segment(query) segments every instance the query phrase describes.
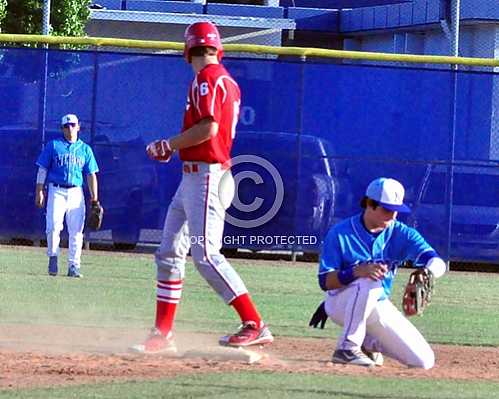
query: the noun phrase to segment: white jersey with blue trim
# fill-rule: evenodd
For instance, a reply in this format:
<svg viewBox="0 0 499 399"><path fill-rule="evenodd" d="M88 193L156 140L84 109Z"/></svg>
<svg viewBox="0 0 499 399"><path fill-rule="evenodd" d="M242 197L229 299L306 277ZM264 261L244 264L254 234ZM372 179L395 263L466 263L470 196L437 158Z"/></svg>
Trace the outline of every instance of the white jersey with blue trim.
<svg viewBox="0 0 499 399"><path fill-rule="evenodd" d="M61 185L76 186L83 186L83 175L95 173L99 171L92 149L80 139L73 143L62 137L51 141L47 144L35 164L48 170L47 182Z"/></svg>
<svg viewBox="0 0 499 399"><path fill-rule="evenodd" d="M353 267L357 264L367 262L378 262L387 264L389 269L382 281L384 293L378 300L389 298L391 294L393 278L402 262L412 260L416 266L424 266L429 259L438 255L435 251L416 230L399 221L395 220L390 226L378 234L371 233L366 229L362 220L363 212L339 223L330 230L324 241L319 264L319 280L331 271L347 269ZM330 290L329 294L334 295L336 290Z"/></svg>

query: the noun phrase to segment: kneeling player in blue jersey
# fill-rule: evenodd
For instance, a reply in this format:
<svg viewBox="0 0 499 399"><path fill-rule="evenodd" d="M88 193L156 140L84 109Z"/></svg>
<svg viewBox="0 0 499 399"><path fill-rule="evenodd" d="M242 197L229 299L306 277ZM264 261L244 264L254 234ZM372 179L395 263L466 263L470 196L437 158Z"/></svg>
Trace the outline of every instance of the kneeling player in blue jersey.
<svg viewBox="0 0 499 399"><path fill-rule="evenodd" d="M408 366L428 369L434 366L435 359L434 352L421 334L415 327L389 300L392 288L392 283L398 268L403 261L412 261L415 266L429 269L436 279L445 273L447 265L417 231L396 220L398 212L410 212L409 207L403 203L405 190L397 180L386 178L378 178L370 183L361 202L362 212L335 225L326 236L321 255L318 275L320 287L327 293L322 308L328 317L343 328L342 334L339 338L332 359L333 363L351 364L365 366L383 365L383 354L395 359Z"/></svg>

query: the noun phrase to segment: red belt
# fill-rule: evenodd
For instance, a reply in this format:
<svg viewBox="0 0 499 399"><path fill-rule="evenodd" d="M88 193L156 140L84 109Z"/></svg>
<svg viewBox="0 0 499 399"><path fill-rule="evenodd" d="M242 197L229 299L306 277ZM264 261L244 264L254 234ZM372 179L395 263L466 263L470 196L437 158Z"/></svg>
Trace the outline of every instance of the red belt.
<svg viewBox="0 0 499 399"><path fill-rule="evenodd" d="M195 173L199 172L199 165L195 163L191 163L193 164L184 164L183 167L183 172L186 173Z"/></svg>

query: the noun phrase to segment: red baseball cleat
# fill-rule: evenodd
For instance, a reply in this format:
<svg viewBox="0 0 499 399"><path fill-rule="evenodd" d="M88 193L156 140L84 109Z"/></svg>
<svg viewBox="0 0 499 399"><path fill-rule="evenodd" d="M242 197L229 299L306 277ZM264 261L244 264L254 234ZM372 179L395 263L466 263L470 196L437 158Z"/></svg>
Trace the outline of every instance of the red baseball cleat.
<svg viewBox="0 0 499 399"><path fill-rule="evenodd" d="M144 343L132 346L130 350L137 353L148 354L156 354L171 353L173 354L177 352L177 349L173 340L173 335L170 331L167 335L162 334L157 328L153 328L149 336Z"/></svg>
<svg viewBox="0 0 499 399"><path fill-rule="evenodd" d="M234 334L225 336L219 339L219 345L225 346L242 347L254 345L261 345L268 344L272 343L274 339L270 331L266 325L262 325L259 329L254 321L248 321L243 323L238 332Z"/></svg>

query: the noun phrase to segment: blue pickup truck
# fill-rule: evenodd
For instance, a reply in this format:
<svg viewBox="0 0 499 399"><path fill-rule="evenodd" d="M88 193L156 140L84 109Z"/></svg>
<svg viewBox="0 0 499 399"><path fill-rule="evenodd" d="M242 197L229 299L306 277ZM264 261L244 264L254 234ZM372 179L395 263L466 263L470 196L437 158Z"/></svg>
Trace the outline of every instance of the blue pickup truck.
<svg viewBox="0 0 499 399"><path fill-rule="evenodd" d="M450 227L450 260L467 262L482 261L491 261L496 262L499 258L499 168L497 164L470 164L462 163L452 167L441 165L429 165L419 185L413 206L414 210L409 221L423 233L432 244L436 246L442 254L446 254L449 240L449 219L451 220ZM449 175L452 171L453 183L452 209L448 205L449 195L446 190L450 182Z"/></svg>

